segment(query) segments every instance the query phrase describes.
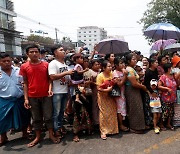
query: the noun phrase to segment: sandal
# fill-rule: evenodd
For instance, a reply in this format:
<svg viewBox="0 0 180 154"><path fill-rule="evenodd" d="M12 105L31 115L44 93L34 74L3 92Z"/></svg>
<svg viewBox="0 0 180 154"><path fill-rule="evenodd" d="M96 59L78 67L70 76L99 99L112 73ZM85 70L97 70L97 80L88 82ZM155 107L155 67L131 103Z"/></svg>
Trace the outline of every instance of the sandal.
<svg viewBox="0 0 180 154"><path fill-rule="evenodd" d="M101 134L101 139L106 140L107 138L108 137L104 134Z"/></svg>
<svg viewBox="0 0 180 154"><path fill-rule="evenodd" d="M124 126L123 126L119 128L121 129L120 130L124 132L128 132L129 130L130 129Z"/></svg>
<svg viewBox="0 0 180 154"><path fill-rule="evenodd" d="M53 138L55 139L48 138L55 144L61 143L59 142L61 141L60 138Z"/></svg>
<svg viewBox="0 0 180 154"><path fill-rule="evenodd" d="M176 129L172 126L167 126L168 129L174 131Z"/></svg>
<svg viewBox="0 0 180 154"><path fill-rule="evenodd" d="M154 128L154 130L155 134L159 134L160 132L158 128Z"/></svg>
<svg viewBox="0 0 180 154"><path fill-rule="evenodd" d="M131 134L132 133L139 134L143 134L145 132L142 130L136 130L130 129Z"/></svg>
<svg viewBox="0 0 180 154"><path fill-rule="evenodd" d="M78 135L74 136L73 141L75 142L79 142L80 140L78 136L76 136Z"/></svg>
<svg viewBox="0 0 180 154"><path fill-rule="evenodd" d="M68 134L67 133L67 131L65 127L63 125L61 129L60 127L60 132L64 135Z"/></svg>

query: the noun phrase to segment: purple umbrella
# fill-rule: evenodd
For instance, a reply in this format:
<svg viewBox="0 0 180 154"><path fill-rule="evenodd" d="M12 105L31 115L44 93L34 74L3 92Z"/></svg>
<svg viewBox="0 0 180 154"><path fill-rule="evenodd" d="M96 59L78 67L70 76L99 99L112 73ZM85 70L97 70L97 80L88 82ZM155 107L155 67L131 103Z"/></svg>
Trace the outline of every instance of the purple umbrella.
<svg viewBox="0 0 180 154"><path fill-rule="evenodd" d="M167 40L159 40L155 42L152 46L151 50L161 51L159 50L163 49L164 50L167 45L168 47L168 45L176 43L176 40L174 39L169 39Z"/></svg>
<svg viewBox="0 0 180 154"><path fill-rule="evenodd" d="M97 44L97 49L98 53L107 54L112 54L110 53L117 54L129 51L128 44L128 43L122 40L118 39L105 39L101 41Z"/></svg>

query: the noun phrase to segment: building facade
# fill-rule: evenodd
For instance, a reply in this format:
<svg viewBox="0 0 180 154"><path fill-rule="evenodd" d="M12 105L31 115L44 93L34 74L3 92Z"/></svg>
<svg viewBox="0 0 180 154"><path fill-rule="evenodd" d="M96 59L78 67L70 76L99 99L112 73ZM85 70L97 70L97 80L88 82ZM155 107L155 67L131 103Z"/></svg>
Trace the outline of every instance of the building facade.
<svg viewBox="0 0 180 154"><path fill-rule="evenodd" d="M13 21L13 17L16 17L17 15L14 11L14 5L12 1L10 0L0 0L0 52L6 52L11 55L20 55L22 54L21 49L21 39L20 32L16 31L15 28L15 22Z"/></svg>
<svg viewBox="0 0 180 154"><path fill-rule="evenodd" d="M95 44L102 40L107 38L107 32L104 28L100 28L96 26L87 26L83 27L79 27L79 29L77 31L77 40L80 41L84 42L86 44L85 46L91 51L92 51Z"/></svg>

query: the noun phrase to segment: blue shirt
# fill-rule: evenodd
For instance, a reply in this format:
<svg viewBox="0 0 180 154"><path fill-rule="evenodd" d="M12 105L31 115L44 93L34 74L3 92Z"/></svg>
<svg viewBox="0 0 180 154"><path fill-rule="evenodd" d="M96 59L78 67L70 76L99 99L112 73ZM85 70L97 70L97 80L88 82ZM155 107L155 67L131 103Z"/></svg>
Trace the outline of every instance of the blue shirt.
<svg viewBox="0 0 180 154"><path fill-rule="evenodd" d="M14 97L18 98L22 96L23 96L23 90L22 83L23 79L22 76L19 75L19 70L21 70L17 67L13 67L12 65L12 71L10 76L8 75L0 68L0 97L3 98L9 98Z"/></svg>

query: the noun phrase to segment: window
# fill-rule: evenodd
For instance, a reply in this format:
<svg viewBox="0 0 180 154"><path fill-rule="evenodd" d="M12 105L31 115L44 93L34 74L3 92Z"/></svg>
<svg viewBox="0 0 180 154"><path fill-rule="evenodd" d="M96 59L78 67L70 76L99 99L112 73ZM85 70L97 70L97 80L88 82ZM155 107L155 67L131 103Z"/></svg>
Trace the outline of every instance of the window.
<svg viewBox="0 0 180 154"><path fill-rule="evenodd" d="M79 33L81 33L80 31Z"/></svg>
<svg viewBox="0 0 180 154"><path fill-rule="evenodd" d="M5 28L7 29L8 27L8 15L0 12L0 27Z"/></svg>
<svg viewBox="0 0 180 154"><path fill-rule="evenodd" d="M97 41L95 38L94 41Z"/></svg>
<svg viewBox="0 0 180 154"><path fill-rule="evenodd" d="M88 40L91 41L91 39Z"/></svg>
<svg viewBox="0 0 180 154"><path fill-rule="evenodd" d="M96 33L96 31L93 32Z"/></svg>
<svg viewBox="0 0 180 154"><path fill-rule="evenodd" d="M86 35L83 36L86 37Z"/></svg>
<svg viewBox="0 0 180 154"><path fill-rule="evenodd" d="M78 37L81 38L81 36Z"/></svg>
<svg viewBox="0 0 180 154"><path fill-rule="evenodd" d="M88 32L91 33L91 31Z"/></svg>
<svg viewBox="0 0 180 154"><path fill-rule="evenodd" d="M97 35L94 35L95 38Z"/></svg>
<svg viewBox="0 0 180 154"><path fill-rule="evenodd" d="M6 8L6 0L0 0L0 7Z"/></svg>
<svg viewBox="0 0 180 154"><path fill-rule="evenodd" d="M88 45L91 46L91 44Z"/></svg>
<svg viewBox="0 0 180 154"><path fill-rule="evenodd" d="M84 41L86 41L85 39Z"/></svg>
<svg viewBox="0 0 180 154"><path fill-rule="evenodd" d="M91 37L91 35L88 36Z"/></svg>
<svg viewBox="0 0 180 154"><path fill-rule="evenodd" d="M83 32L86 33L86 31Z"/></svg>

